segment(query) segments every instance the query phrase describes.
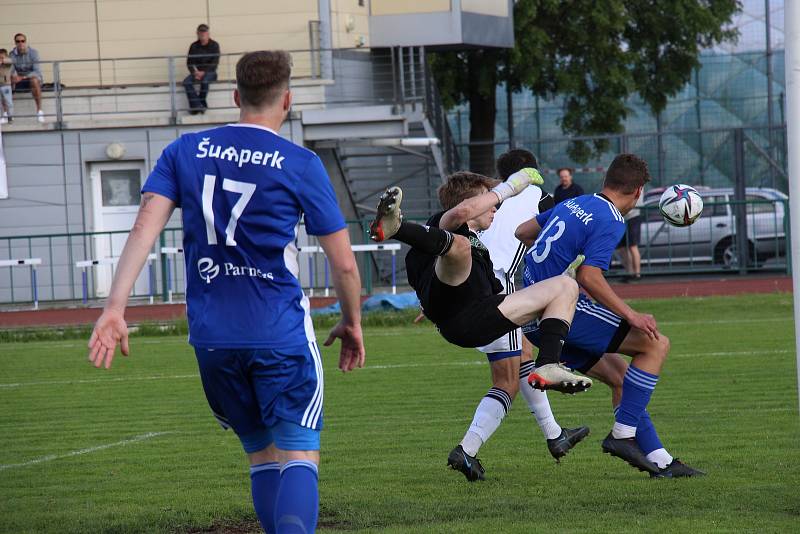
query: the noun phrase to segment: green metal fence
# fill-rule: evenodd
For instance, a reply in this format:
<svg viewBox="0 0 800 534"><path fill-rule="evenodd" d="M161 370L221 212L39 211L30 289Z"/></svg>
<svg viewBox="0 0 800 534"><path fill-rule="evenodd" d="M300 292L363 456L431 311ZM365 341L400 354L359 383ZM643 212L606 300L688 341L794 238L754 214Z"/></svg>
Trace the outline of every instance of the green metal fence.
<svg viewBox="0 0 800 534"><path fill-rule="evenodd" d="M731 200L733 193L719 193L706 198L703 216L689 228L674 228L665 223L658 212L655 198L649 198L642 210L641 240L639 245L643 275L714 273L790 272L788 201L750 198L745 201ZM93 302L103 298L109 286L114 267L113 260L121 254L128 231L11 236L0 237L0 260L41 258L41 265L0 267L0 304L23 304L33 302L37 293L40 302ZM169 228L164 230L151 251L155 256L138 280L133 292L134 299L181 300L185 290L184 258L180 252L164 252L164 249L180 249L182 245L182 229ZM385 251L356 253L364 288L368 295L396 284L402 286L407 284L403 259L407 246L393 255ZM324 254L301 254L301 285L310 295L325 296L332 284ZM368 220L347 221L353 244L368 244ZM612 277L624 274L620 260L623 248L619 248L608 274ZM746 219L746 240L737 240L738 214ZM300 230L300 241L303 246L316 247L319 241ZM86 267L78 267L79 262L104 259L108 262ZM745 243L745 254L740 253L741 243Z"/></svg>

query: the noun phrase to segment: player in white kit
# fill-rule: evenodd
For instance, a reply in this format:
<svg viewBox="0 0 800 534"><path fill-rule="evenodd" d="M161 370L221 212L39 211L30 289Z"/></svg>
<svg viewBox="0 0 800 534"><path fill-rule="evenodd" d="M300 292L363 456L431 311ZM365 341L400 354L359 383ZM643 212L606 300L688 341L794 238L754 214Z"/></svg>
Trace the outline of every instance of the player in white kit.
<svg viewBox="0 0 800 534"><path fill-rule="evenodd" d="M532 388L527 381L534 364L530 357L531 349L519 328L478 349L487 355L491 367L492 386L477 407L473 420L460 445L468 455L475 456L478 450L499 426L517 393L521 391L537 421L545 434L550 452L557 460L589 433L589 428L562 429L555 421L545 392ZM480 234L480 238L489 251L495 276L502 283L504 295L515 292L514 278L525 252L525 246L513 235L519 225L553 206L553 198L532 184L515 197L506 199L498 209L490 226ZM537 168L536 158L529 151L517 149L501 155L497 163L498 176L502 181L524 167ZM528 344L526 370L523 377L520 367L523 341Z"/></svg>

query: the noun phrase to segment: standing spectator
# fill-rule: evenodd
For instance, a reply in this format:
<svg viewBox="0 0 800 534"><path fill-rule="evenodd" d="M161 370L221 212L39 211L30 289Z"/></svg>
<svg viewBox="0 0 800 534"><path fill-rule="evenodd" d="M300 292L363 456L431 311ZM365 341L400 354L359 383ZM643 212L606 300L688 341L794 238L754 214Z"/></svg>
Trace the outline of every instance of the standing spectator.
<svg viewBox="0 0 800 534"><path fill-rule="evenodd" d="M642 216L641 215L641 207L643 206L644 192L641 193L634 207L624 217L626 224L626 232L618 246L620 250L622 262L626 270L627 274L625 281L641 279L641 258L638 246L640 241Z"/></svg>
<svg viewBox="0 0 800 534"><path fill-rule="evenodd" d="M13 120L13 105L11 81L14 74L13 62L8 55L8 51L4 48L0 50L0 104L2 104L2 115L0 118L0 124L5 124Z"/></svg>
<svg viewBox="0 0 800 534"><path fill-rule="evenodd" d="M34 49L28 46L26 35L18 33L14 36L15 46L10 55L16 72L12 77L12 83L16 92L29 90L32 94L36 105L38 122L44 123L44 116L41 106L41 89L43 78L39 63L40 61L38 52Z"/></svg>
<svg viewBox="0 0 800 534"><path fill-rule="evenodd" d="M209 26L201 23L197 28L197 41L191 44L187 57L187 67L190 73L183 81L189 103L190 114L204 113L208 107L206 99L210 83L218 79L216 70L219 62L220 48L219 44L210 38ZM194 86L198 82L201 90L197 93Z"/></svg>
<svg viewBox="0 0 800 534"><path fill-rule="evenodd" d="M556 187L553 196L556 204L568 199L583 195L584 191L581 186L574 182L573 181L573 169L569 168L560 168L558 171L560 181L560 185Z"/></svg>

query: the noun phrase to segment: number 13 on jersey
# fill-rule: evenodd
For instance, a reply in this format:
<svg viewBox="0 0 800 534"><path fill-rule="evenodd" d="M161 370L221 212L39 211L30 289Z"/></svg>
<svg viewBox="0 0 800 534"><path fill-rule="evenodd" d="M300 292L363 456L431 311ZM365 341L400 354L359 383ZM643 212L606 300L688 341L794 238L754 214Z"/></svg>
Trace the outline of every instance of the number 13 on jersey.
<svg viewBox="0 0 800 534"><path fill-rule="evenodd" d="M552 243L561 237L564 232L566 225L563 220L559 220L559 216L552 216L545 227L541 232L531 248L530 253L533 260L537 263L541 263L547 258L551 250ZM553 233L549 231L554 230Z"/></svg>
<svg viewBox="0 0 800 534"><path fill-rule="evenodd" d="M241 196L232 208L229 220L225 230L227 246L237 246L234 236L239 219L256 190L256 185L251 183L236 181L224 177L222 184L222 190L241 194ZM213 199L217 177L215 175L205 174L204 179L202 198L202 206L206 227L208 245L218 245L214 224Z"/></svg>

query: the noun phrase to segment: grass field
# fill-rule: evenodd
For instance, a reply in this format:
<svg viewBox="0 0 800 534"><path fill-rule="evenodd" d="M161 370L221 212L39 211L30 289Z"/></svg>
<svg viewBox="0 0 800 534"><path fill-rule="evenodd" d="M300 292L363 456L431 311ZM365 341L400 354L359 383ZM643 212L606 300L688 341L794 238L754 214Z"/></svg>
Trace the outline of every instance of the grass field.
<svg viewBox="0 0 800 534"><path fill-rule="evenodd" d="M562 425L589 424L593 433L558 466L550 458L541 435L521 398L480 455L489 479L471 484L444 466L448 451L459 441L471 419L475 405L488 388L488 369L479 353L447 345L429 325L367 328L368 368L346 375L336 372L334 351L326 348L326 404L321 475L321 530L388 532L451 532L616 531L712 531L797 532L800 528L800 431L790 294L644 301L635 306L655 313L663 332L672 337L673 349L649 409L669 451L710 474L702 479L654 480L601 452L599 443L612 424L609 390L601 385L578 397L549 396ZM83 340L0 344L0 532L246 532L255 528L246 463L234 434L221 431L206 408L192 351L183 337L133 338L131 358L118 358L111 372L95 370L86 363Z"/></svg>

